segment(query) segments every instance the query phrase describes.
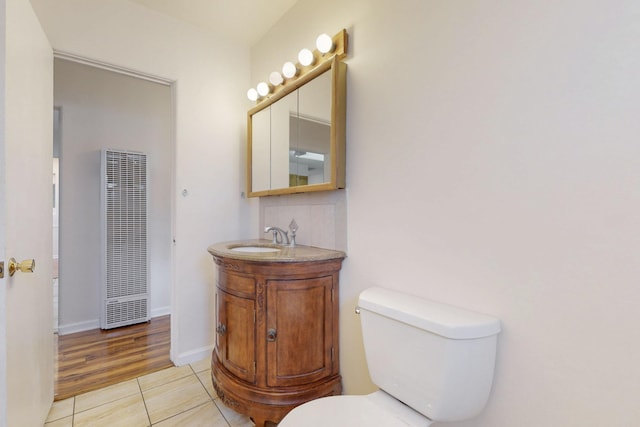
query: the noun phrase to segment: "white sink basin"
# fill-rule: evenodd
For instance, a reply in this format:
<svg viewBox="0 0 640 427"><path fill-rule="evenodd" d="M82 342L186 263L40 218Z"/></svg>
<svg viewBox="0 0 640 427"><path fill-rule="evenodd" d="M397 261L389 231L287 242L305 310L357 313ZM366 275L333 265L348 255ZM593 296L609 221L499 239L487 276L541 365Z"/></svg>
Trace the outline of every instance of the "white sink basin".
<svg viewBox="0 0 640 427"><path fill-rule="evenodd" d="M242 252L258 253L279 252L281 249L273 247L265 246L238 246L236 247L230 248L231 251Z"/></svg>

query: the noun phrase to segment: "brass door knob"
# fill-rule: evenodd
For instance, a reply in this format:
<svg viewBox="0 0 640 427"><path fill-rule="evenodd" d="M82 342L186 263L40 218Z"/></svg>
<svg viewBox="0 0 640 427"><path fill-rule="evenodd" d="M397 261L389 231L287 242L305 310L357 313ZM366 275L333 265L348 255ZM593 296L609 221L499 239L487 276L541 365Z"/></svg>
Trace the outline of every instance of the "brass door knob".
<svg viewBox="0 0 640 427"><path fill-rule="evenodd" d="M26 273L32 273L35 269L35 260L33 259L24 260L18 263L15 258L11 258L8 263L8 270L9 276L13 276L17 270Z"/></svg>

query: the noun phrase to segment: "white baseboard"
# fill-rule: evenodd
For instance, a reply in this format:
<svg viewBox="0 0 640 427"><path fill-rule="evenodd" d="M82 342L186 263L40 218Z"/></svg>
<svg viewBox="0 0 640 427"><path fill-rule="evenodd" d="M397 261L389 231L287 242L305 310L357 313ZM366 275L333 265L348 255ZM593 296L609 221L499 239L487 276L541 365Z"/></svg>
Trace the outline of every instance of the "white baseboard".
<svg viewBox="0 0 640 427"><path fill-rule="evenodd" d="M151 311L151 317L153 318L157 317L171 314L171 307L169 306L164 306L166 307L152 308Z"/></svg>
<svg viewBox="0 0 640 427"><path fill-rule="evenodd" d="M73 333L96 329L100 328L100 323L99 319L85 321L63 325L58 325L58 335L65 335ZM167 306L154 309L152 309L151 316L152 318L166 315L170 314L170 306Z"/></svg>
<svg viewBox="0 0 640 427"><path fill-rule="evenodd" d="M176 356L171 358L172 362L177 366L182 366L199 361L211 356L213 349L213 345L211 345L179 354Z"/></svg>
<svg viewBox="0 0 640 427"><path fill-rule="evenodd" d="M63 325L61 324L58 325L58 334L63 335L95 329L99 329L100 325L99 319L94 319L94 320L72 323Z"/></svg>

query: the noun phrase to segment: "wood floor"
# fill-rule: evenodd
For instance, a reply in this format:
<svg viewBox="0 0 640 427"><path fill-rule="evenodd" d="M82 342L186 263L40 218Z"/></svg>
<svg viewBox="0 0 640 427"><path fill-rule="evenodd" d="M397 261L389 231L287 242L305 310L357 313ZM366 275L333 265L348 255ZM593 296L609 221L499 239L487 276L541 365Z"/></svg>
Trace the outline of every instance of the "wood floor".
<svg viewBox="0 0 640 427"><path fill-rule="evenodd" d="M170 315L153 318L150 322L107 330L98 329L60 336L57 336L57 347L55 389L55 400L60 400L173 366L169 358L170 344Z"/></svg>

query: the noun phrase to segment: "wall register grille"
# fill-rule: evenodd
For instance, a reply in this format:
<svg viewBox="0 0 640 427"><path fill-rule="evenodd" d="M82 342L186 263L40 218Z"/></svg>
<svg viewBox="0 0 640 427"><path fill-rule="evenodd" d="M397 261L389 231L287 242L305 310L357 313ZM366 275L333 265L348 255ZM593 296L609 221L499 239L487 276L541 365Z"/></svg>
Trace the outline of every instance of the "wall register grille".
<svg viewBox="0 0 640 427"><path fill-rule="evenodd" d="M144 153L103 149L101 159L101 180L103 267L102 272L103 280L101 306L101 328L106 329L149 321L149 267L147 244L147 210L148 206L147 157Z"/></svg>

